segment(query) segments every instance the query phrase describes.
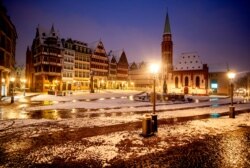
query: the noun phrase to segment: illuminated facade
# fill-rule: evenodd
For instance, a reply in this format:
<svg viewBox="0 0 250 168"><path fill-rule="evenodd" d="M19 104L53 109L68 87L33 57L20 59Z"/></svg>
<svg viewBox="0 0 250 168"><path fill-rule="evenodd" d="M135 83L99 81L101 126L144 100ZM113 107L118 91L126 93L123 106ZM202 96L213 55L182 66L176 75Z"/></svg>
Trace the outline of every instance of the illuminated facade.
<svg viewBox="0 0 250 168"><path fill-rule="evenodd" d="M89 80L90 76L90 65L91 53L92 53L90 48L88 48L87 43L82 42L74 40L73 43L73 48L75 52L74 71L74 76L73 80L74 84L73 86L73 90L85 90L89 89L89 84L90 84Z"/></svg>
<svg viewBox="0 0 250 168"><path fill-rule="evenodd" d="M117 51L110 51L109 54L109 69L108 82L107 86L108 88L117 89L128 89L129 85L128 78L129 66L127 58L124 50L121 50Z"/></svg>
<svg viewBox="0 0 250 168"><path fill-rule="evenodd" d="M6 96L10 93L9 91L10 77L15 74L14 73L15 57L16 44L17 34L16 29L9 17L5 8L3 7L1 1L0 3L0 101L2 96Z"/></svg>
<svg viewBox="0 0 250 168"><path fill-rule="evenodd" d="M52 91L65 91L86 90L90 89L91 78L93 78L93 89L117 88L120 89L127 88L128 72L128 61L124 50L117 53L112 52L108 55L101 40L91 43L85 43L80 41L69 39L62 39L62 41L52 25L51 31L47 31L38 27L36 32L36 36L32 44L32 48L27 47L26 58L26 72L27 86L32 91L39 91L43 92Z"/></svg>
<svg viewBox="0 0 250 168"><path fill-rule="evenodd" d="M61 40L59 36L58 31L57 33L52 25L50 31L42 29L39 25L36 30L36 35L34 40L32 44L31 50L27 49L26 58L29 58L30 60L26 59L26 67L32 71L32 72L25 75L28 80L28 86L31 91L35 91L42 92L52 90L60 90L62 82L61 71L62 73L63 57L63 48Z"/></svg>
<svg viewBox="0 0 250 168"><path fill-rule="evenodd" d="M179 59L175 65L173 65L173 45L169 19L168 14L166 16L164 31L163 34L163 40L161 45L162 51L162 80L163 92L166 91L166 93L180 94L204 94L202 95L208 94L208 66L205 64L203 64L198 53L194 52L186 53L182 53Z"/></svg>

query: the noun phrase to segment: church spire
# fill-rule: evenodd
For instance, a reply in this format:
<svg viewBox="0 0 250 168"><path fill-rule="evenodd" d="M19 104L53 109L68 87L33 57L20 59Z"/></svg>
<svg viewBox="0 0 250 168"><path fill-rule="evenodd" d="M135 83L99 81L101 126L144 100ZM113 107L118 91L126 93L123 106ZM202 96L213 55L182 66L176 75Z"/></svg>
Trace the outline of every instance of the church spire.
<svg viewBox="0 0 250 168"><path fill-rule="evenodd" d="M170 24L169 20L168 13L166 14L165 25L164 30L164 34L171 34Z"/></svg>

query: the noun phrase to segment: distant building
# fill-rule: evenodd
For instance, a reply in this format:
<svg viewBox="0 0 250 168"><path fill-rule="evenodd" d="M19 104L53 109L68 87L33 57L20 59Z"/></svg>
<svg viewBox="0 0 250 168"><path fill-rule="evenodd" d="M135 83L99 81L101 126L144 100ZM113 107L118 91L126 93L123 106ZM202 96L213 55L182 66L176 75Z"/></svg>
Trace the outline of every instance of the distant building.
<svg viewBox="0 0 250 168"><path fill-rule="evenodd" d="M73 49L74 44L72 39L68 39L66 40L62 39L62 44L64 49L63 54L63 60L62 77L62 81L63 85L62 86L62 90L72 90L74 85L75 67L75 52L74 47Z"/></svg>
<svg viewBox="0 0 250 168"><path fill-rule="evenodd" d="M130 85L133 85L129 87L134 87L136 89L141 90L147 90L151 88L153 83L152 78L153 80L152 74L150 74L149 69L149 64L144 62L138 63L133 62L130 66L129 69L129 77Z"/></svg>
<svg viewBox="0 0 250 168"><path fill-rule="evenodd" d="M10 93L9 88L10 81L10 77L14 75L15 57L16 44L17 34L16 29L12 22L7 14L7 11L0 1L0 101L2 96L6 96Z"/></svg>
<svg viewBox="0 0 250 168"><path fill-rule="evenodd" d="M108 88L117 89L127 89L129 85L128 80L128 76L129 66L127 58L124 50L119 50L117 51L110 51L109 54L109 69L108 82L107 86Z"/></svg>
<svg viewBox="0 0 250 168"><path fill-rule="evenodd" d="M108 55L101 40L91 43L87 43L70 39L60 39L58 32L54 31L54 26L51 27L50 31L43 29L39 26L38 26L35 37L33 41L31 49L28 46L26 54L26 73L27 85L30 90L44 92L51 91L65 91L86 90L90 90L90 78L93 77L93 83L94 89L116 88L120 89L127 88L128 72L128 61L124 50L117 52L113 52ZM113 60L109 60L111 56Z"/></svg>
<svg viewBox="0 0 250 168"><path fill-rule="evenodd" d="M92 51L91 50L87 45L87 43L82 42L75 40L73 42L73 49L75 53L74 68L74 76L73 80L74 84L73 86L73 90L85 90L89 89L90 67L91 55Z"/></svg>
<svg viewBox="0 0 250 168"><path fill-rule="evenodd" d="M214 94L225 95L229 95L229 80L227 76L227 72L209 72L209 94Z"/></svg>

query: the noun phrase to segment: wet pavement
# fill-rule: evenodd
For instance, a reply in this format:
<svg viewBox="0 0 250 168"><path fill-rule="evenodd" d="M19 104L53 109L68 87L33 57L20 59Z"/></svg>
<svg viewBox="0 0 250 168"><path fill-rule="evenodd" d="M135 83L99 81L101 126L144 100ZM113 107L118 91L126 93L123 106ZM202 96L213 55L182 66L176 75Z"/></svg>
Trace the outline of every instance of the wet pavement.
<svg viewBox="0 0 250 168"><path fill-rule="evenodd" d="M90 118L104 116L108 117L109 116L127 116L135 114L144 114L152 111L150 110L144 111L140 111L132 110L137 108L146 107L152 107L152 105L129 106L119 107L108 108L86 109L82 108L65 110L67 109L59 110L44 110L28 111L24 110L29 107L41 106L45 106L52 105L58 103L57 101L31 101L31 98L35 95L31 96L22 97L16 100L14 104L7 103L1 104L0 111L0 119L4 120L5 119L51 119L55 120L58 119L79 118L83 118L87 117ZM98 99L85 99L73 100L73 102L80 101L85 102L101 100L112 99L128 99L134 101L133 96L123 96L121 97L100 98ZM167 109L168 111L183 110L192 109L195 107L183 107L185 108L179 107L181 108ZM218 107L224 105L228 105L228 103L222 104L216 104L217 99L212 99L215 103L210 106L213 107ZM118 111L123 108L131 108L130 112L120 112ZM118 110L115 112L105 113L101 111L107 110L111 110L113 109ZM162 112L166 111L166 109L157 109L157 112ZM195 108L201 108L208 107L211 105L206 105L197 107ZM157 104L156 107L162 106L166 106L166 104ZM188 102L175 102L175 104L183 104ZM207 115L202 118L208 118L212 116ZM61 101L60 103L66 103ZM92 113L85 113L90 112ZM197 117L200 118L202 117Z"/></svg>

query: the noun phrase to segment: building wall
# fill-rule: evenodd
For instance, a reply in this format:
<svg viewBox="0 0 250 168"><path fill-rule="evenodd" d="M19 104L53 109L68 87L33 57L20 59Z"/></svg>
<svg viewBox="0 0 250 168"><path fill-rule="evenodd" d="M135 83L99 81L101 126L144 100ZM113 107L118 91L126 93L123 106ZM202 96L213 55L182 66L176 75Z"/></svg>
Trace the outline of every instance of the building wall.
<svg viewBox="0 0 250 168"><path fill-rule="evenodd" d="M33 60L32 65L34 69L34 73L32 75L32 79L30 87L32 91L45 92L49 91L50 90L60 90L62 82L61 80L62 78L61 74L62 72L62 68L63 60L62 53L63 49L62 44L57 32L55 32L53 25L49 31L44 30L38 26L36 33L35 39L33 41L31 50L32 60Z"/></svg>
<svg viewBox="0 0 250 168"><path fill-rule="evenodd" d="M9 89L10 81L10 77L15 75L14 69L15 61L15 56L16 44L17 34L16 29L12 22L7 14L7 10L2 5L2 3L0 3L0 101L2 96L7 96L10 92L10 87Z"/></svg>
<svg viewBox="0 0 250 168"><path fill-rule="evenodd" d="M208 81L209 85L208 85L209 87L209 93L212 94L229 95L229 80L227 76L227 72L210 72L209 75L209 83ZM217 89L212 87L212 84L217 84ZM214 87L216 87L215 85Z"/></svg>

